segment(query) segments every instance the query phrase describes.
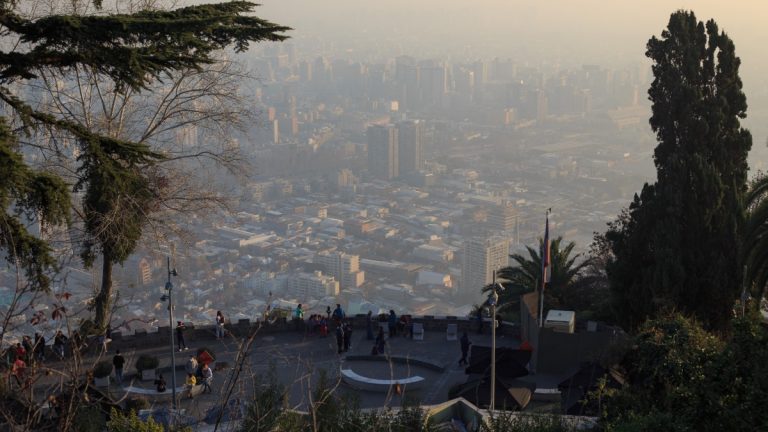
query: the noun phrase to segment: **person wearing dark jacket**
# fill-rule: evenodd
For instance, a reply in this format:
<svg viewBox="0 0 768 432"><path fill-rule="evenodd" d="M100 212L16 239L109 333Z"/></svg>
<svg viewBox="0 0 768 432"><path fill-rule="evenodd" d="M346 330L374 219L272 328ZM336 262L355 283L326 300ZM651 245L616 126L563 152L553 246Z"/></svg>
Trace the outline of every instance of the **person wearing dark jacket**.
<svg viewBox="0 0 768 432"><path fill-rule="evenodd" d="M389 313L388 321L388 325L390 337L393 337L397 335L397 316L394 311L395 310L390 310Z"/></svg>
<svg viewBox="0 0 768 432"><path fill-rule="evenodd" d="M113 357L113 367L114 367L116 383L118 384L122 384L123 376L123 369L125 361L124 357L121 355L120 350L116 350L116 354Z"/></svg>
<svg viewBox="0 0 768 432"><path fill-rule="evenodd" d="M348 352L351 346L352 328L352 326L351 321L347 321L343 326L344 334L343 338L344 342L344 352Z"/></svg>
<svg viewBox="0 0 768 432"><path fill-rule="evenodd" d="M154 382L155 383L157 392L162 393L166 391L166 382L162 374L159 374L157 378Z"/></svg>
<svg viewBox="0 0 768 432"><path fill-rule="evenodd" d="M338 354L341 354L343 352L344 342L344 333L345 333L342 327L341 323L338 324L335 332L338 350Z"/></svg>
<svg viewBox="0 0 768 432"><path fill-rule="evenodd" d="M372 340L374 339L373 328L373 324L372 311L369 310L367 315L366 326L367 333L366 338L368 340Z"/></svg>
<svg viewBox="0 0 768 432"><path fill-rule="evenodd" d="M178 320L177 324L176 331L178 350L180 351L184 350L188 350L188 348L185 342L184 335L184 331L186 328L183 322Z"/></svg>
<svg viewBox="0 0 768 432"><path fill-rule="evenodd" d="M35 354L36 361L45 361L45 338L39 333L35 333L34 346L33 350Z"/></svg>
<svg viewBox="0 0 768 432"><path fill-rule="evenodd" d="M459 362L459 366L468 365L467 357L471 344L472 344L469 339L466 331L464 331L462 336L460 340L462 356Z"/></svg>

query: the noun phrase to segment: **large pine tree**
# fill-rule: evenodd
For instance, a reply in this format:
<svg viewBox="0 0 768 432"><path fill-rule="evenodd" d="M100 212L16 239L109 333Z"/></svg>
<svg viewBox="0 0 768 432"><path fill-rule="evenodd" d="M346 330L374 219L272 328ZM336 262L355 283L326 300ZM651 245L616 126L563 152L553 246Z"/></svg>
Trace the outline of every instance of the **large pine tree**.
<svg viewBox="0 0 768 432"><path fill-rule="evenodd" d="M738 72L740 62L731 39L711 20L705 23L698 21L693 12L679 11L672 14L667 27L659 38L653 37L648 42L646 56L652 60L654 79L648 93L653 106L650 123L659 140L653 156L658 175L656 184L646 184L625 213L609 229L606 236L614 256L608 267L616 315L626 327L633 328L660 311L673 309L696 316L711 329L724 329L741 286L741 266L739 260L740 234L744 221L743 200L746 189L747 155L752 143L751 134L740 126L740 119L745 118L747 106Z"/></svg>
<svg viewBox="0 0 768 432"><path fill-rule="evenodd" d="M144 222L143 214L157 197L153 188L152 165L163 159L162 154L151 150L147 144L128 141L97 133L75 122L42 112L17 95L12 86L21 81L39 78L41 70L53 70L65 75L79 67L86 67L116 84L117 91L140 91L171 73L212 63L214 51L231 47L238 51L246 50L250 42L283 40L287 28L253 16L254 3L239 1L186 7L170 11L144 11L132 14L60 15L31 19L23 14L16 0L0 0L0 29L6 42L0 50L0 102L4 103L6 113L13 115L24 130L43 128L67 134L79 146L75 190L82 193L85 227L89 237L81 251L85 264L92 264L97 254L103 257L102 285L95 299L96 326L105 327L112 285L112 266L125 260L133 250L141 235ZM36 172L28 166L22 156L25 150L0 117L0 230L0 248L5 250L8 260L22 267L32 288L46 290L50 282L49 276L56 266L49 246L29 233L18 217L22 212L45 223L61 223L67 220L70 201L65 183L54 175Z"/></svg>

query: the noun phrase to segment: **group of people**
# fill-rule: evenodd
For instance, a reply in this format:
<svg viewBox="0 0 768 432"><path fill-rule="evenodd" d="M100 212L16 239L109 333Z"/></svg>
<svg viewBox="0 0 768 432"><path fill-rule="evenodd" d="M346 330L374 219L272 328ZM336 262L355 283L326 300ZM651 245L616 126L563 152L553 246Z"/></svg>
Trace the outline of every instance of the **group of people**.
<svg viewBox="0 0 768 432"><path fill-rule="evenodd" d="M336 338L338 350L338 354L342 354L344 352L348 352L351 347L351 342L353 330L351 321L346 320L342 320L337 323L336 328Z"/></svg>
<svg viewBox="0 0 768 432"><path fill-rule="evenodd" d="M33 337L26 335L22 336L22 341L17 343L6 351L7 362L10 366L11 374L19 385L23 387L28 380L26 376L28 366L46 361L46 339L41 333L35 332ZM65 360L66 347L70 340L60 329L54 335L51 345L51 349L55 356L60 360ZM83 349L88 346L77 330L72 333L72 339L73 349ZM96 339L102 345L105 352L107 348L107 344L111 339L111 327L108 325L106 331Z"/></svg>
<svg viewBox="0 0 768 432"><path fill-rule="evenodd" d="M328 324L328 320L326 316L319 314L313 314L309 316L308 322L309 330L310 334L318 334L324 337L328 335L328 331L329 329Z"/></svg>
<svg viewBox="0 0 768 432"><path fill-rule="evenodd" d="M203 393L207 392L212 393L213 371L205 361L200 364L195 356L190 356L185 365L185 370L187 374L185 384L189 393L189 398L193 398L192 388L200 382L203 386Z"/></svg>
<svg viewBox="0 0 768 432"><path fill-rule="evenodd" d="M310 334L318 334L324 337L328 335L332 323L337 330L341 327L344 332L344 327L346 315L340 304L337 304L335 309L332 311L330 305L326 309L326 314L313 314L305 321L303 308L302 304L298 304L294 310L292 316L298 330L303 330L306 326ZM350 325L350 334L351 332L351 323Z"/></svg>

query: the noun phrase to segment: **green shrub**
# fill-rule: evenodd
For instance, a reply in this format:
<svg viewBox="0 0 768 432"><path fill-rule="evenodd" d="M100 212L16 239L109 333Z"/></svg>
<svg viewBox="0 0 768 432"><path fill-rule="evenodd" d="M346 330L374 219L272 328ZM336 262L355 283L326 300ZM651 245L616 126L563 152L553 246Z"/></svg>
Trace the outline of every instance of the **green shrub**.
<svg viewBox="0 0 768 432"><path fill-rule="evenodd" d="M151 370L156 369L159 365L159 360L157 357L148 355L142 355L137 358L136 364L136 368L140 373L145 370Z"/></svg>
<svg viewBox="0 0 768 432"><path fill-rule="evenodd" d="M151 417L145 422L137 417L136 411L131 411L127 414L122 414L113 408L110 415L110 419L107 423L107 432L164 432L164 429L162 425L155 422Z"/></svg>
<svg viewBox="0 0 768 432"><path fill-rule="evenodd" d="M146 398L142 397L134 397L126 400L126 411L133 411L137 413L141 410L150 408L150 403Z"/></svg>
<svg viewBox="0 0 768 432"><path fill-rule="evenodd" d="M73 421L73 430L76 430L80 432L101 432L103 429L106 422L105 415L97 404L87 404L83 403L77 406Z"/></svg>
<svg viewBox="0 0 768 432"><path fill-rule="evenodd" d="M95 366L93 370L93 376L96 378L103 378L108 376L111 374L113 366L109 361L99 361Z"/></svg>

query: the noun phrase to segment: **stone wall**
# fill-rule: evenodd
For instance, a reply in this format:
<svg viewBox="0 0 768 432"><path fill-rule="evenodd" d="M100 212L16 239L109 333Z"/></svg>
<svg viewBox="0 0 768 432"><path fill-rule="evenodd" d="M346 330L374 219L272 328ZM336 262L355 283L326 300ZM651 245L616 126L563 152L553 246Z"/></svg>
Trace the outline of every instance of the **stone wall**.
<svg viewBox="0 0 768 432"><path fill-rule="evenodd" d="M158 332L147 332L143 330L138 330L132 335L124 335L119 331L113 332L110 349L119 349L123 350L134 349L153 348L169 344L172 330L169 326L158 327ZM247 336L258 329L259 334L266 335L298 331L296 324L291 321L281 318L272 323L268 323L244 319L226 325L227 331L237 337ZM459 335L464 331L472 332L477 330L477 320L463 317L425 315L413 317L413 322L423 324L425 332L445 332L449 324L457 324ZM214 325L195 325L187 323L187 328L184 334L187 342L191 345L199 345L197 341L213 339L215 335ZM503 334L519 338L520 333L518 326L513 323L504 322L498 331L499 335ZM365 331L367 316L360 314L351 318L354 330ZM485 332L490 331L490 319L486 319Z"/></svg>

